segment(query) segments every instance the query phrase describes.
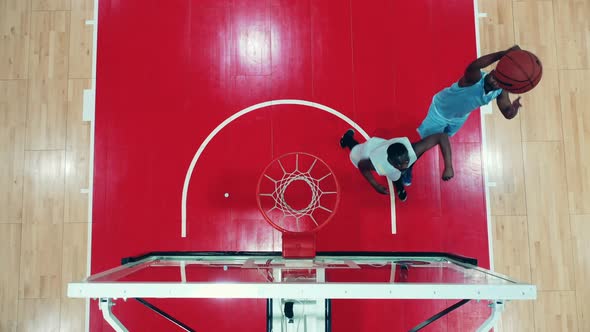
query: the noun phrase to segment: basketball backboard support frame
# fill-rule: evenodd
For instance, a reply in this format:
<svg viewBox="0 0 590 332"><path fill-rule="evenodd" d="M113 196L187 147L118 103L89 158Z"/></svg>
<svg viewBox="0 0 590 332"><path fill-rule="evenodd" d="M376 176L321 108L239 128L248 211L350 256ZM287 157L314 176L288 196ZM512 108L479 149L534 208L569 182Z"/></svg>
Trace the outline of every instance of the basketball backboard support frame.
<svg viewBox="0 0 590 332"><path fill-rule="evenodd" d="M444 253L380 252L318 252L314 259L287 259L281 256L281 252L153 252L148 254L124 259L121 266L91 276L82 282L68 284L68 296L75 298L97 298L104 317L116 331L127 331L110 310L114 299L141 298L252 298L277 300L284 299L313 300L318 304L327 299L409 299L484 300L489 301L493 313L479 330L487 331L499 317L505 301L516 300L532 300L536 298L536 286L515 281L508 277L476 266L477 262L473 259ZM390 268L394 271L396 264L414 264L406 262L426 262L428 267L415 266L414 271L421 271L420 268L437 269L433 275L444 275L436 271L444 271L464 278L460 283L446 280L430 282L398 282L392 279L388 282L345 282L326 280L326 270L335 269ZM274 274L274 278L260 282L234 280L221 282L211 281L187 282L187 269L196 268L223 270L254 269ZM177 281L155 280L147 282L128 279L137 272L160 267L178 269ZM283 270L314 270L318 277L315 281L284 280L280 277Z"/></svg>

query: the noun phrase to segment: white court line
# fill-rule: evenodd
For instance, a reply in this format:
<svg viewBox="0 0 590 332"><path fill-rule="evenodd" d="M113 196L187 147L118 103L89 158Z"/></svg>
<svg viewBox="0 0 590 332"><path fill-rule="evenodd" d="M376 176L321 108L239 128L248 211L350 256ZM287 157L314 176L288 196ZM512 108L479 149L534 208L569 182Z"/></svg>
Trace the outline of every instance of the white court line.
<svg viewBox="0 0 590 332"><path fill-rule="evenodd" d="M197 163L201 155L209 143L225 126L242 116L256 110L275 105L302 105L318 109L329 113L348 123L352 127L367 140L371 137L357 124L345 115L327 106L317 103L303 100L293 99L282 99L280 100L273 100L256 104L248 107L234 114L225 120L214 129L205 139L200 145L191 162L186 174L182 192L181 213L181 237L186 237L186 209L188 190L192 174ZM391 181L387 181L389 186L390 194L390 205L392 234L396 234L395 196Z"/></svg>
<svg viewBox="0 0 590 332"><path fill-rule="evenodd" d="M179 269L180 267L181 281L182 283L186 283L187 282L186 273L186 261L181 261L180 264Z"/></svg>
<svg viewBox="0 0 590 332"><path fill-rule="evenodd" d="M93 190L94 168L95 146L95 107L96 85L97 57L98 18L99 6L99 0L93 0L93 19L84 21L86 25L93 25L92 58L91 81L91 87L90 91L84 90L83 101L83 119L90 122L90 142L89 165L88 203L87 255L87 267L86 276L91 276L92 242L92 228L93 222L92 218L93 204ZM84 330L89 332L90 306L90 299L86 299L85 308L85 315Z"/></svg>
<svg viewBox="0 0 590 332"><path fill-rule="evenodd" d="M485 127L486 129L486 122L485 120L486 114L491 114L492 106L487 106L480 108L481 134L483 175L484 177L484 190L486 209L486 217L488 236L488 245L490 266L490 270L494 271L493 241L492 232L491 214L489 189L491 182L489 182L489 176L487 168L487 143ZM487 17L487 13L479 13L478 0L474 0L474 17L475 29L476 45L477 57L481 56L480 38L479 29L479 19Z"/></svg>

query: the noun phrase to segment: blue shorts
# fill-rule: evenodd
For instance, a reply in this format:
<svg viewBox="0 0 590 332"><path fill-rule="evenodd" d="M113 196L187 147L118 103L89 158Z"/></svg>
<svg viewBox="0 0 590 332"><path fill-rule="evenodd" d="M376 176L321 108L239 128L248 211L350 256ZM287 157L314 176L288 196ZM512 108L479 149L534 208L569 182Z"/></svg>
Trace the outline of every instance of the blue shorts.
<svg viewBox="0 0 590 332"><path fill-rule="evenodd" d="M417 129L418 132L421 138L424 138L431 135L439 133L446 133L450 136L453 136L464 124L468 118L469 114L462 118L458 118L449 120L441 116L436 110L434 104L431 104L427 115L420 126Z"/></svg>

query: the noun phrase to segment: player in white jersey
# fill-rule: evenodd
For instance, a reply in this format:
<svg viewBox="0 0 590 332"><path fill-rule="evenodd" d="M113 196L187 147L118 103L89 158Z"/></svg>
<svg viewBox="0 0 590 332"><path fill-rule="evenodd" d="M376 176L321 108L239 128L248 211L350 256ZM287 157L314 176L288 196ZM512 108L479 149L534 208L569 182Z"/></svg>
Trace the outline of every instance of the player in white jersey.
<svg viewBox="0 0 590 332"><path fill-rule="evenodd" d="M394 183L399 199L404 202L407 198L407 193L404 187L409 184L404 182L402 178L405 171L409 169L423 153L435 146L439 144L443 155L445 167L442 178L445 181L450 180L454 175L452 163L452 155L450 142L447 134L443 133L432 135L412 144L406 137L387 140L376 137L372 137L364 143L360 144L354 139L354 131L350 128L343 136L340 141L341 148L350 148L350 159L354 166L358 168L361 173L377 192L384 194L389 194L388 188L384 186L376 181L372 173L374 171L381 176L385 176Z"/></svg>

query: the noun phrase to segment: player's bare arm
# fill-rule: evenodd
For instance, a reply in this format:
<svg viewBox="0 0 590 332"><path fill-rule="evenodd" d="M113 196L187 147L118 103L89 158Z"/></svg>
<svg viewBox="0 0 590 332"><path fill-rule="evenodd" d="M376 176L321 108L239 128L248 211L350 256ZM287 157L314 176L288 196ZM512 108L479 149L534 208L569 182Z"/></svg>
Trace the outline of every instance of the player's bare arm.
<svg viewBox="0 0 590 332"><path fill-rule="evenodd" d="M378 183L375 179L372 173L375 169L372 163L369 159L363 159L358 164L358 168L361 173L365 178L373 187L376 191L382 194L388 195L389 193L388 189L384 186Z"/></svg>
<svg viewBox="0 0 590 332"><path fill-rule="evenodd" d="M445 167L442 178L445 182L449 180L454 176L454 172L452 162L452 151L450 141L446 133L442 133L429 136L418 142L412 144L414 150L418 158L424 153L433 147L439 144L444 160Z"/></svg>
<svg viewBox="0 0 590 332"><path fill-rule="evenodd" d="M495 62L499 60L506 54L511 51L516 50L520 50L520 46L516 45L506 50L497 52L485 55L477 59L470 63L466 69L463 77L459 81L459 86L464 87L470 86L478 82L482 77L481 73L481 69L485 68L489 66Z"/></svg>
<svg viewBox="0 0 590 332"><path fill-rule="evenodd" d="M519 109L522 105L520 103L520 96L512 102L507 91L503 91L498 97L496 101L499 109L503 115L507 119L511 119L515 117L518 113Z"/></svg>

